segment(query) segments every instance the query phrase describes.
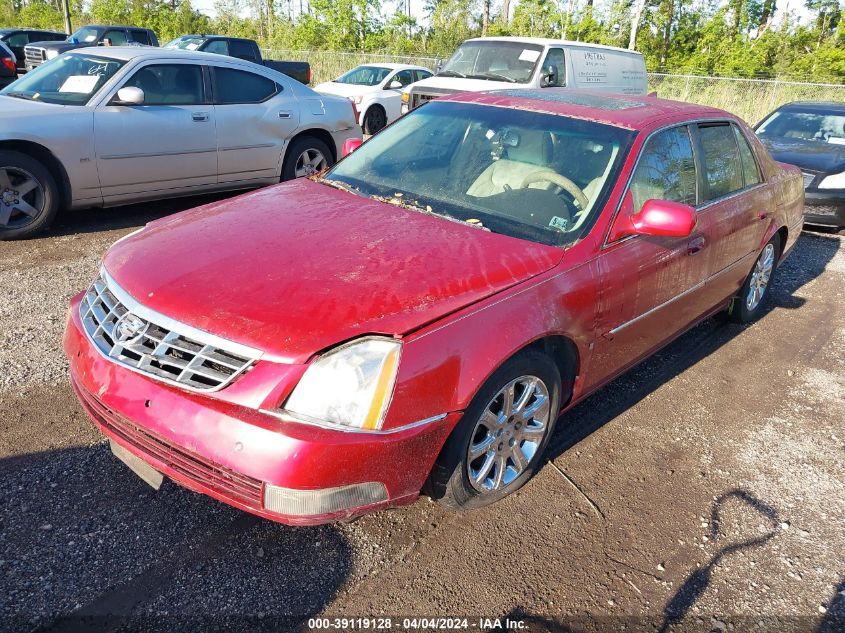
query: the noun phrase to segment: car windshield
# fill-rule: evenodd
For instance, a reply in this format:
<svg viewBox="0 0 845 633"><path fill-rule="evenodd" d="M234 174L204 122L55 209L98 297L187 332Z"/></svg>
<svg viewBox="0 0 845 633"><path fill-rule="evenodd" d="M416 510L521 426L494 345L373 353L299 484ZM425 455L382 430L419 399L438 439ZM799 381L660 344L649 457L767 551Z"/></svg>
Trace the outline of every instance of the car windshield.
<svg viewBox="0 0 845 633"><path fill-rule="evenodd" d="M329 171L322 180L330 186L420 212L429 213L507 235L551 245L567 245L586 233L601 211L635 133L620 128L562 116L543 114L519 109L434 101L411 112L371 139Z"/></svg>
<svg viewBox="0 0 845 633"><path fill-rule="evenodd" d="M0 95L62 105L85 105L125 62L120 60L90 55L76 54L65 54L39 66L2 90Z"/></svg>
<svg viewBox="0 0 845 633"><path fill-rule="evenodd" d="M98 29L91 27L83 27L72 34L68 39L80 43L91 43L96 42L99 34Z"/></svg>
<svg viewBox="0 0 845 633"><path fill-rule="evenodd" d="M375 86L382 82L391 71L389 68L373 66L360 66L333 80L337 83L367 86Z"/></svg>
<svg viewBox="0 0 845 633"><path fill-rule="evenodd" d="M439 76L447 76L482 79L515 83L529 83L542 53L543 47L539 45L504 41L470 41L461 45L438 73Z"/></svg>
<svg viewBox="0 0 845 633"><path fill-rule="evenodd" d="M170 49L196 50L205 42L205 38L188 36L185 36L176 38L165 44L163 48Z"/></svg>
<svg viewBox="0 0 845 633"><path fill-rule="evenodd" d="M828 113L816 110L799 111L790 109L775 112L756 130L757 134L763 137L775 137L788 138L841 145L845 145L845 114Z"/></svg>

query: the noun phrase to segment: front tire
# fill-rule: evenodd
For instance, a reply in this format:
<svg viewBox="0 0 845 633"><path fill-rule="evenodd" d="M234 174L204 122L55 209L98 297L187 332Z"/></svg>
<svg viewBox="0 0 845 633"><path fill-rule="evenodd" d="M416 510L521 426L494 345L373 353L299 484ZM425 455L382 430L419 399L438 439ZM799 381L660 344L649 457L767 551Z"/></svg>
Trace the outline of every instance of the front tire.
<svg viewBox="0 0 845 633"><path fill-rule="evenodd" d="M381 106L373 105L366 112L363 123L363 130L365 134L370 135L376 134L387 125L387 119L385 111Z"/></svg>
<svg viewBox="0 0 845 633"><path fill-rule="evenodd" d="M316 137L308 136L303 136L292 142L287 151L282 172L282 180L290 180L301 177L313 176L334 164L333 155L327 144Z"/></svg>
<svg viewBox="0 0 845 633"><path fill-rule="evenodd" d="M488 379L471 402L440 453L428 481L427 491L434 500L453 509L470 509L488 505L516 491L530 479L539 469L545 449L552 434L560 406L561 380L558 368L546 354L530 349L509 360Z"/></svg>
<svg viewBox="0 0 845 633"><path fill-rule="evenodd" d="M9 240L29 237L47 229L53 221L58 211L60 199L58 187L54 178L48 169L41 163L28 155L14 151L0 151L0 240Z"/></svg>
<svg viewBox="0 0 845 633"><path fill-rule="evenodd" d="M771 285L781 251L781 240L779 234L775 234L762 250L738 294L734 297L728 310L728 317L733 321L739 323L748 323L758 318L762 312L762 308L769 295L768 289Z"/></svg>

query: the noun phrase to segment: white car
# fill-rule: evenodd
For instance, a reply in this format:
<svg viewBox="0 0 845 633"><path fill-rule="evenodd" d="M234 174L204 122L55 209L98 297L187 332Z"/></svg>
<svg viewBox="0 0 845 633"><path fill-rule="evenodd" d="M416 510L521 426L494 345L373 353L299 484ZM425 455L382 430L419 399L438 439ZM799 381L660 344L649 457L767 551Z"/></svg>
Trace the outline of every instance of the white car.
<svg viewBox="0 0 845 633"><path fill-rule="evenodd" d="M362 135L348 99L322 95L281 73L250 62L214 54L147 47L97 47L71 51L41 65L0 92L0 240L25 237L48 227L59 210L95 206L109 206L202 192L247 189L319 172L339 158L345 141Z"/></svg>
<svg viewBox="0 0 845 633"><path fill-rule="evenodd" d="M355 101L359 114L359 123L366 134L374 134L400 116L402 93L403 89L415 82L429 78L433 75L432 70L419 66L383 63L376 63L358 66L333 81L319 84L314 89L319 92L347 97Z"/></svg>

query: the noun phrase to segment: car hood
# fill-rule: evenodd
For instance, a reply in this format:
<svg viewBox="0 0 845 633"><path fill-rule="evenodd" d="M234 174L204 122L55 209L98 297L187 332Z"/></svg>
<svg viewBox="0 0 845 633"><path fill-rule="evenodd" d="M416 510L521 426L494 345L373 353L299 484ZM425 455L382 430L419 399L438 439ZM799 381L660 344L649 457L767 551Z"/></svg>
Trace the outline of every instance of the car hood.
<svg viewBox="0 0 845 633"><path fill-rule="evenodd" d="M303 362L315 353L352 338L370 333L401 335L552 268L564 256L561 249L492 233L475 227L361 197L302 179L202 207L151 223L146 229L115 244L106 255L103 266L122 288L144 305L183 323L265 351L269 356L284 362Z"/></svg>
<svg viewBox="0 0 845 633"><path fill-rule="evenodd" d="M367 86L347 84L332 82L326 82L313 87L315 91L322 93L346 97L368 94L381 89L377 86Z"/></svg>
<svg viewBox="0 0 845 633"><path fill-rule="evenodd" d="M20 124L25 116L54 115L58 112L62 111L65 107L60 105L0 95L0 120L6 125L5 130L10 125L14 127L14 131L21 131ZM71 107L78 108L78 106L69 106Z"/></svg>
<svg viewBox="0 0 845 633"><path fill-rule="evenodd" d="M65 41L42 41L28 44L26 47L40 48L46 50L54 50L65 51L92 45L89 43L73 43Z"/></svg>
<svg viewBox="0 0 845 633"><path fill-rule="evenodd" d="M781 137L761 137L761 140L776 160L794 165L802 169L828 173L838 173L845 170L845 145L841 145Z"/></svg>

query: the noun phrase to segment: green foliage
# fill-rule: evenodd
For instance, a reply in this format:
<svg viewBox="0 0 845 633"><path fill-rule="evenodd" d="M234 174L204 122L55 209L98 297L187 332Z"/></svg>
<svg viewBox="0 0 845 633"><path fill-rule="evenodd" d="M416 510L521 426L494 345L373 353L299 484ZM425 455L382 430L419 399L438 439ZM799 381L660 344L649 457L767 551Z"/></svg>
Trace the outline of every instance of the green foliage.
<svg viewBox="0 0 845 633"><path fill-rule="evenodd" d="M189 0L71 0L72 21L75 28L92 22L137 24L154 29L162 42L185 33L218 33L257 39L263 47L293 50L325 50L447 57L463 40L480 35L483 0L425 0L426 25L404 14L405 0L215 0L216 18L209 18L194 9ZM775 77L805 81L845 83L845 29L842 0L804 0L810 17L800 24L790 12L774 21L775 11L787 0L646 0L635 47L643 53L650 71L742 77ZM553 37L627 47L635 0L604 0L598 5L589 0L510 0L510 21L502 13L503 0L493 0L488 34ZM64 29L60 0L10 0L0 3L0 25Z"/></svg>

